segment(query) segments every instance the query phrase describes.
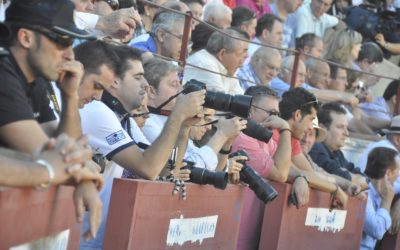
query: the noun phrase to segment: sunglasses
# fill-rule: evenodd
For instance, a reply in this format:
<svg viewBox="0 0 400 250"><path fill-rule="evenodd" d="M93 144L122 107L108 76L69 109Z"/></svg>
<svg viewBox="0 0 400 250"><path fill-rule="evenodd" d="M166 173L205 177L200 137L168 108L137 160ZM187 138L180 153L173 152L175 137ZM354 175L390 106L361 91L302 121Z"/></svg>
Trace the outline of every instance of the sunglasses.
<svg viewBox="0 0 400 250"><path fill-rule="evenodd" d="M101 0L107 3L111 8L114 12L115 11L119 9L119 1L117 0Z"/></svg>
<svg viewBox="0 0 400 250"><path fill-rule="evenodd" d="M275 110L270 110L264 109L255 105L250 105L253 107L257 109L259 109L265 112L270 116L274 116L273 115L280 117L281 114L279 114L281 113Z"/></svg>
<svg viewBox="0 0 400 250"><path fill-rule="evenodd" d="M43 35L53 42L59 47L63 49L67 48L72 46L74 42L74 38L71 37L66 35L61 35L51 31L45 29L33 27L29 27L29 29L33 30Z"/></svg>

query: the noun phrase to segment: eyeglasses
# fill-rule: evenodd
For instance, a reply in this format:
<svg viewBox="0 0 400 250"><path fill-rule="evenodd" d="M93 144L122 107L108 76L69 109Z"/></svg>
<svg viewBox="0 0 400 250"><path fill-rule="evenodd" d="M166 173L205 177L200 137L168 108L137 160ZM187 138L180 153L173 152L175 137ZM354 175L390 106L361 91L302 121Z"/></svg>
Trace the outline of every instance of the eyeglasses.
<svg viewBox="0 0 400 250"><path fill-rule="evenodd" d="M279 74L280 70L280 67L274 67L273 65L266 63L265 62L265 66L266 66L268 70L278 72Z"/></svg>
<svg viewBox="0 0 400 250"><path fill-rule="evenodd" d="M149 116L150 112L146 112L144 113L133 114L130 116L134 118L137 117L149 118Z"/></svg>
<svg viewBox="0 0 400 250"><path fill-rule="evenodd" d="M111 8L114 12L115 11L119 9L119 1L117 0L101 0L107 3Z"/></svg>
<svg viewBox="0 0 400 250"><path fill-rule="evenodd" d="M269 110L259 107L255 105L250 105L253 107L257 109L259 109L265 112L270 116L274 115L280 117L280 112L279 112L275 110Z"/></svg>
<svg viewBox="0 0 400 250"><path fill-rule="evenodd" d="M74 42L74 38L70 37L66 35L61 35L56 33L42 28L34 27L27 27L27 28L35 31L43 35L53 42L59 47L63 49L67 48L72 46Z"/></svg>
<svg viewBox="0 0 400 250"><path fill-rule="evenodd" d="M182 40L183 36L183 34L179 35L173 33L165 29L164 30L165 32L180 40Z"/></svg>

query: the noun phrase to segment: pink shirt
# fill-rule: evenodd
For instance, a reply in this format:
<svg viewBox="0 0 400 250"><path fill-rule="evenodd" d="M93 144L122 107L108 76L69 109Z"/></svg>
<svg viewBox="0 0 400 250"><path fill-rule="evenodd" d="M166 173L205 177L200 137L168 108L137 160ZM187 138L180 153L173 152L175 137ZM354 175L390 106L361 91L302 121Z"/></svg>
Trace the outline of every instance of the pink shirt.
<svg viewBox="0 0 400 250"><path fill-rule="evenodd" d="M258 243L261 232L264 209L264 203L260 201L250 189L246 188L244 192L243 203L243 207L239 232L237 248L239 250L258 249ZM273 156L277 149L277 140L272 139L267 143L259 141L241 133L235 141L232 147L232 152L239 150L245 150L247 153L250 159L246 164L250 166L266 179L274 164ZM279 133L274 130L274 139L277 133L279 139Z"/></svg>
<svg viewBox="0 0 400 250"><path fill-rule="evenodd" d="M236 5L239 6L244 6L257 13L257 19L258 19L263 15L267 13L271 13L271 9L270 9L268 0L262 0L262 6L257 5L254 0L236 0Z"/></svg>

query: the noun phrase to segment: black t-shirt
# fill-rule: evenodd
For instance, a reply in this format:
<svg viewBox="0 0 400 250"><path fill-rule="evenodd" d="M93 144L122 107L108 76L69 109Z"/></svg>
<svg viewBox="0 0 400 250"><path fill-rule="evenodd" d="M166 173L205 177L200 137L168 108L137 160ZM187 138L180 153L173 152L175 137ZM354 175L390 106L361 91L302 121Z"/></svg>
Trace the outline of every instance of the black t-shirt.
<svg viewBox="0 0 400 250"><path fill-rule="evenodd" d="M2 126L16 121L36 119L37 123L42 123L55 120L56 118L49 105L50 100L47 93L46 84L49 84L45 79L36 79L33 83L28 83L26 79L14 58L11 54L0 56L0 126Z"/></svg>

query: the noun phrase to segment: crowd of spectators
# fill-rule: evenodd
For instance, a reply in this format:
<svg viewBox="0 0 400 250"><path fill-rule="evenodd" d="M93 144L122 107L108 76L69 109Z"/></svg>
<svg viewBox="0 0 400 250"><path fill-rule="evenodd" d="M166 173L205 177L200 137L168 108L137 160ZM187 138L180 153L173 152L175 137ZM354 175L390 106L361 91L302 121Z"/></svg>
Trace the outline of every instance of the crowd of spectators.
<svg viewBox="0 0 400 250"><path fill-rule="evenodd" d="M47 188L51 185L71 185L75 187L74 198L78 220L84 222L80 249L101 249L104 236L114 178L140 178L150 180L177 180L190 181L190 168L183 167L188 164L214 172L228 172L230 184L239 184L244 159L265 180L292 184L292 203L298 208L308 204L311 188L332 194L331 206L345 210L349 196L364 200L368 199L360 249L372 249L387 231L396 234L400 221L400 202L391 203L400 191L399 166L400 132L400 117L396 115L399 80L393 80L387 87L382 97L374 97L371 89L380 79L372 74L384 58L383 50L399 54L399 44L386 42L382 34L376 34L376 41L365 41L361 33L351 29L345 24L346 10L352 6L348 1L320 0L236 0L212 1L192 0L173 1L169 0L0 0L0 74L1 78L0 99L0 186ZM257 249L265 204L250 189L245 188L237 249ZM350 162L342 151L351 132L366 135L377 141L368 145L359 162ZM239 117L216 110L222 99L230 95L245 95L252 98L247 117ZM267 142L243 132L251 121L272 133ZM207 90L186 91L193 79L201 82ZM185 33L185 15L189 10L194 18ZM397 1L387 1L389 10L400 12ZM229 157L231 153L244 149L248 156ZM293 54L294 50L301 53L298 57ZM185 62L180 61L188 51Z"/></svg>

